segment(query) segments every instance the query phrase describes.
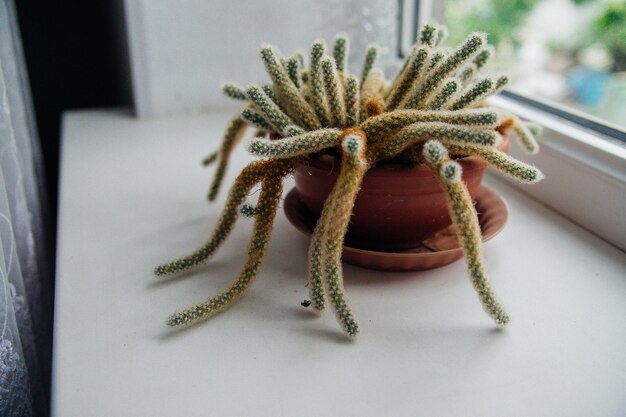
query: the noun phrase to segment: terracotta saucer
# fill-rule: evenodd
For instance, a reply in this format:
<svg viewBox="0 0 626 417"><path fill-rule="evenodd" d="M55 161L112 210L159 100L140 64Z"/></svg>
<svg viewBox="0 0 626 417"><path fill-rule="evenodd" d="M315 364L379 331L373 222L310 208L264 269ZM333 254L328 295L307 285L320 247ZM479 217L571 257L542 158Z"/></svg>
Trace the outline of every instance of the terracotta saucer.
<svg viewBox="0 0 626 417"><path fill-rule="evenodd" d="M424 240L419 247L397 252L387 252L351 247L348 238L343 249L342 260L348 263L366 268L387 271L415 271L432 269L447 265L461 258L463 253L457 239L453 225ZM477 194L475 204L483 236L483 241L487 241L499 233L504 227L508 219L508 209L504 200L493 190L485 186L481 186ZM284 201L284 211L288 220L300 231L308 235L313 232L317 219L300 200L294 187L287 195Z"/></svg>

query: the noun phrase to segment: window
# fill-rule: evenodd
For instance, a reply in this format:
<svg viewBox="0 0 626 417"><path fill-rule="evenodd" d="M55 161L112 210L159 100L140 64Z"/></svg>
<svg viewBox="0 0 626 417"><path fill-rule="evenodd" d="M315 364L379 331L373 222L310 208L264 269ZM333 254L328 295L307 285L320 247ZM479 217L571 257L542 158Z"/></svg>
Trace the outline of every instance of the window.
<svg viewBox="0 0 626 417"><path fill-rule="evenodd" d="M617 0L446 0L443 16L448 25L451 44L458 43L468 33L475 30L483 30L489 33L490 41L496 48L498 58L491 66L492 71L505 71L513 77L507 93L509 97L524 97L529 103L553 109L562 116L570 116L579 122L592 124L594 128L607 129L608 134L626 141L624 133L626 129L626 1Z"/></svg>
<svg viewBox="0 0 626 417"><path fill-rule="evenodd" d="M511 154L540 167L547 179L532 187L520 186L520 190L622 249L626 249L626 173L626 2L613 0L400 0L402 14L400 27L401 53L406 53L412 40L408 25L418 22L419 27L429 22L443 22L449 28L452 45L475 29L490 33L490 43L495 44L497 57L490 70L513 75L510 87L493 100L493 104L543 126L542 151L536 156L523 155L513 146ZM411 22L407 13L414 17Z"/></svg>

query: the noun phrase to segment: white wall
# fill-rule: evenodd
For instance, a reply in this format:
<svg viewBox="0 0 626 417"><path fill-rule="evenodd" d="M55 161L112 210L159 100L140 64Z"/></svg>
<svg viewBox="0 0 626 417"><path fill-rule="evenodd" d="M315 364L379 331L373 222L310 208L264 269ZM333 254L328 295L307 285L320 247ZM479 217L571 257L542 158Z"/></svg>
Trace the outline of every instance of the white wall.
<svg viewBox="0 0 626 417"><path fill-rule="evenodd" d="M184 112L195 112L233 105L231 101L220 95L220 84L226 80L244 84L267 79L258 55L259 46L264 41L276 44L284 52L291 52L299 48L308 48L312 40L324 34L329 42L337 32L345 31L354 37L355 23L370 18L362 13L364 7L369 7L369 14L376 18L380 27L388 29L389 39L376 39L385 43L393 42L394 21L381 20L382 12L395 10L397 0L354 0L341 2L300 0L125 0L136 113L142 118ZM344 14L352 14L352 19L343 26L341 20ZM380 31L375 29L364 35L380 38Z"/></svg>

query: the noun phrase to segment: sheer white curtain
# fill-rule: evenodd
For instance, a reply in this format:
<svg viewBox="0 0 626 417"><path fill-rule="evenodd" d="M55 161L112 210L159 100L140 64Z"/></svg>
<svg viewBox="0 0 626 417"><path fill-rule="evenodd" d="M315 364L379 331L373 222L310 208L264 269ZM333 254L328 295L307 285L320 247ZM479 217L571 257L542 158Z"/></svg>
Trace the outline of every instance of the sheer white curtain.
<svg viewBox="0 0 626 417"><path fill-rule="evenodd" d="M0 0L0 415L4 417L48 415L46 395L51 351L52 294L51 289L52 270L48 262L44 229L45 214L41 203L45 201L40 150L33 116L32 107L13 0Z"/></svg>

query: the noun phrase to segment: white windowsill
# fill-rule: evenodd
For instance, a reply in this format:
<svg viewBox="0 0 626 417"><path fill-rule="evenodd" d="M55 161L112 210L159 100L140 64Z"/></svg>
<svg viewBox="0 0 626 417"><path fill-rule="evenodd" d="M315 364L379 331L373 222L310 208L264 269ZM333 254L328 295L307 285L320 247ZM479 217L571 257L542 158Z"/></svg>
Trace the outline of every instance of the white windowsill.
<svg viewBox="0 0 626 417"><path fill-rule="evenodd" d="M137 121L126 111L72 111L64 116L59 220L52 404L52 417L115 416L294 416L404 416L429 415L571 417L595 415L617 416L624 412L626 317L625 253L497 179L487 179L509 204L510 216L506 228L485 246L486 266L496 290L514 319L506 331L497 331L481 309L461 261L441 269L412 273L384 273L345 265L345 284L363 333L356 343L346 343L331 313L317 319L298 303L308 297L305 280L308 241L278 213L269 252L258 280L233 308L205 323L181 332L169 332L162 323L167 314L222 290L240 270L252 222L242 218L228 241L208 266L186 277L157 282L150 272L155 264L192 250L207 239L225 198L209 206L204 198L213 171L199 166L203 156L216 148L229 114L225 113ZM226 185L250 158L240 147L228 172Z"/></svg>

